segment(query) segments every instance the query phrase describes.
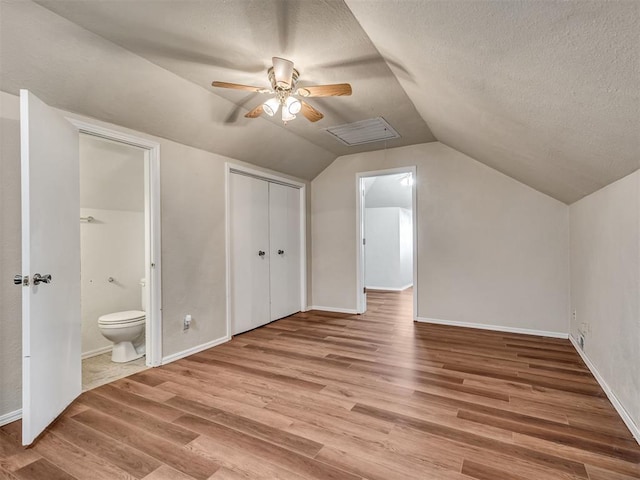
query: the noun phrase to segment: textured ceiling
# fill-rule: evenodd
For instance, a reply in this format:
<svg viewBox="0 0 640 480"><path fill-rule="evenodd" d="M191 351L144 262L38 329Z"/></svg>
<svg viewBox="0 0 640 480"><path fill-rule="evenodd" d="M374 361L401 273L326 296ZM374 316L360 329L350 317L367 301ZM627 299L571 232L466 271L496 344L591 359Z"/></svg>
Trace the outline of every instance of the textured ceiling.
<svg viewBox="0 0 640 480"><path fill-rule="evenodd" d="M381 54L402 64L404 68L400 71L389 65L438 140L528 185L565 202L570 203L639 168L640 160L640 1L435 1L347 0L348 5Z"/></svg>
<svg viewBox="0 0 640 480"><path fill-rule="evenodd" d="M244 1L177 0L171 1L107 1L45 0L37 2L2 0L2 89L13 93L25 86L55 105L310 180L339 155L381 148L375 144L350 148L341 144L324 131L325 127L377 116L384 116L403 137L387 143L389 147L427 142L436 140L393 74L342 0L293 2L270 0ZM307 100L326 115L323 120L312 124L302 117L284 126L280 120L265 117L253 120L243 118L244 113L268 98L259 94L211 88L212 79L268 87L266 71L274 55L292 59L302 75L298 85L349 82L353 87L353 96ZM79 92L83 98L73 98Z"/></svg>
<svg viewBox="0 0 640 480"><path fill-rule="evenodd" d="M438 140L496 169L568 204L640 167L640 1L494 1L304 0L165 0L94 1L56 0L0 0L0 89L12 93L26 87L55 106L311 180L339 155L383 148L382 144L346 148L323 131L325 127L382 115L401 133L402 139L388 142L388 147ZM212 79L267 86L265 72L273 55L292 59L301 73L300 84L351 82L354 96L308 100L327 116L314 125L301 118L286 126L274 119L246 120L242 114L260 102L258 94L210 88Z"/></svg>

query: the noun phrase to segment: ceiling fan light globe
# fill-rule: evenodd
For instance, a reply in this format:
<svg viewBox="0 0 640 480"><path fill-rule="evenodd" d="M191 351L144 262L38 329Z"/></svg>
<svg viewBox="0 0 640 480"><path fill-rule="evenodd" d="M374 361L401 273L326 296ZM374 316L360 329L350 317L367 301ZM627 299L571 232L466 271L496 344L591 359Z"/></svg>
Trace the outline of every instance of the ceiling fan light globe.
<svg viewBox="0 0 640 480"><path fill-rule="evenodd" d="M277 112L280 105L279 101L275 98L272 98L263 103L263 109L265 113L270 116L274 116Z"/></svg>
<svg viewBox="0 0 640 480"><path fill-rule="evenodd" d="M296 115L291 113L290 112L287 108L283 108L282 111L282 120L283 122L287 122L295 119L296 117Z"/></svg>
<svg viewBox="0 0 640 480"><path fill-rule="evenodd" d="M299 113L302 107L301 102L297 99L293 97L288 97L285 104L287 109L290 114L295 115Z"/></svg>

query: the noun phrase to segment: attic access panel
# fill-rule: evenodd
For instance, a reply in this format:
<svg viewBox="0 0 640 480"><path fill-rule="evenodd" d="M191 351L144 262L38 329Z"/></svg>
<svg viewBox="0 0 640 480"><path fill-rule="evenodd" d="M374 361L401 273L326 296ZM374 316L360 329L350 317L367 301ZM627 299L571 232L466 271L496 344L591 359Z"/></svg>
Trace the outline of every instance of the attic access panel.
<svg viewBox="0 0 640 480"><path fill-rule="evenodd" d="M400 136L381 116L376 118L368 119L327 128L326 131L343 144L348 146L352 146L400 138Z"/></svg>

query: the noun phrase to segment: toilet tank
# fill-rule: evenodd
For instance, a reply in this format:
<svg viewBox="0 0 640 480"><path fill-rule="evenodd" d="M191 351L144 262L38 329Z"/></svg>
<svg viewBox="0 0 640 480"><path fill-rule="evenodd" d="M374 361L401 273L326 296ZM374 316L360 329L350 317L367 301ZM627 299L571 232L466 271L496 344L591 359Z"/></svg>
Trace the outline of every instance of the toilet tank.
<svg viewBox="0 0 640 480"><path fill-rule="evenodd" d="M146 280L147 279L144 278L140 279L141 293L141 309L142 311L146 311L147 291Z"/></svg>

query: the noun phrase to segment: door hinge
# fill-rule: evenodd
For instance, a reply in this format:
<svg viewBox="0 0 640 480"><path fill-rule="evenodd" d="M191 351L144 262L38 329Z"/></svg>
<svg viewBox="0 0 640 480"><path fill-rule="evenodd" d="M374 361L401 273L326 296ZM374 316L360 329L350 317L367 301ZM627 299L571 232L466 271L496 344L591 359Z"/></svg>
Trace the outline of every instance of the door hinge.
<svg viewBox="0 0 640 480"><path fill-rule="evenodd" d="M366 245L366 238L363 238L363 245Z"/></svg>
<svg viewBox="0 0 640 480"><path fill-rule="evenodd" d="M363 287L363 293L366 294L367 292L367 291L366 287Z"/></svg>

